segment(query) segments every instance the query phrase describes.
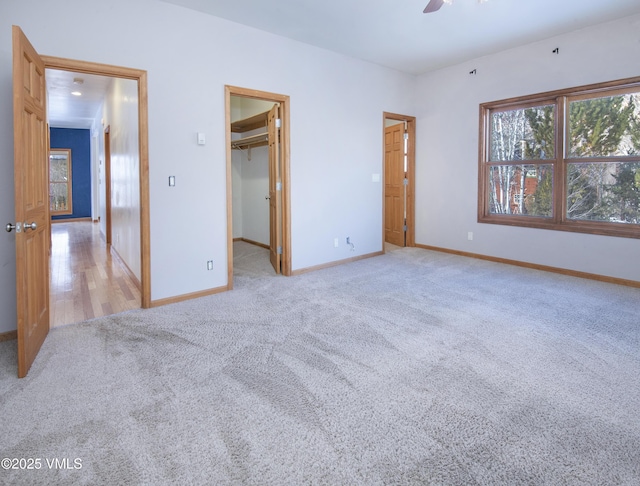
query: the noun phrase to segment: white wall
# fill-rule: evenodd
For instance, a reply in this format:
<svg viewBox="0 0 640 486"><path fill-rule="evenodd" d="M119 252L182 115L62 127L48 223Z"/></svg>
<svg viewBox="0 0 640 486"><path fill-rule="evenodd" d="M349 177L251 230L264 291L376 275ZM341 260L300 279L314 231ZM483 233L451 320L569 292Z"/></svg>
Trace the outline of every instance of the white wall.
<svg viewBox="0 0 640 486"><path fill-rule="evenodd" d="M140 173L138 107L138 88L137 81L125 79L114 78L109 87L104 104L104 128L110 126L111 190L111 226L112 246L134 275L141 281L140 220ZM171 267L171 263L164 266Z"/></svg>
<svg viewBox="0 0 640 486"><path fill-rule="evenodd" d="M0 223L2 227L0 231L0 309L4 309L0 314L0 333L16 330L16 287L15 264L15 232L7 233L3 227L8 223L15 223L14 204L13 153L13 126L11 69L12 63L11 48L11 25L5 25L4 18L4 12L0 16L0 147ZM0 3L0 13L4 5Z"/></svg>
<svg viewBox="0 0 640 486"><path fill-rule="evenodd" d="M0 4L0 97L4 100L0 112L0 163L5 176L0 178L0 215L8 222L13 220L11 80L11 24L19 25L41 54L142 69L148 72L149 112L149 159L151 239L151 300L156 300L227 285L226 250L226 181L224 85L228 84L291 96L291 161L292 265L294 270L381 250L382 186L371 182L371 174L382 172L381 113L386 111L411 115L415 77L155 0L3 0ZM0 303L3 309L0 332L15 329L15 259L14 236L4 233L0 238ZM349 252L345 245L333 248L333 237L353 237L357 252ZM208 144L198 146L195 133L205 132ZM176 188L168 188L167 176L176 175ZM214 271L206 271L206 260L214 260ZM50 25L56 25L58 34L51 34Z"/></svg>
<svg viewBox="0 0 640 486"><path fill-rule="evenodd" d="M260 99L256 99L237 96L231 96L231 106L237 105L240 111L238 112L239 116L237 119L232 117L232 122L242 119L251 117L268 111L273 107L274 103Z"/></svg>
<svg viewBox="0 0 640 486"><path fill-rule="evenodd" d="M91 217L93 222L99 221L100 211L100 143L99 139L102 134L94 129L95 122L91 129Z"/></svg>
<svg viewBox="0 0 640 486"><path fill-rule="evenodd" d="M417 99L416 239L417 243L627 279L640 280L640 240L477 223L479 103L640 75L640 15L590 28L437 71L418 77ZM474 241L467 241L467 232L474 232ZM473 69L478 70L476 75L468 74ZM551 53L558 46L560 54Z"/></svg>
<svg viewBox="0 0 640 486"><path fill-rule="evenodd" d="M270 241L269 214L269 200L264 198L269 195L269 148L265 146L251 148L251 161L248 150L242 152L242 205L243 237L249 240L268 245ZM264 129L258 129L255 134L264 132ZM246 137L255 133L246 132Z"/></svg>
<svg viewBox="0 0 640 486"><path fill-rule="evenodd" d="M231 157L232 155L232 234L233 238L241 238L243 234L242 209L242 179L241 175L242 167L242 153L237 150L232 150ZM242 119L242 108L238 98L231 96L230 110L231 122ZM240 138L239 134L230 133L232 138Z"/></svg>
<svg viewBox="0 0 640 486"><path fill-rule="evenodd" d="M232 232L233 238L243 238L243 222L242 218L243 214L242 200L242 190L243 186L242 181L242 152L233 149L232 154Z"/></svg>

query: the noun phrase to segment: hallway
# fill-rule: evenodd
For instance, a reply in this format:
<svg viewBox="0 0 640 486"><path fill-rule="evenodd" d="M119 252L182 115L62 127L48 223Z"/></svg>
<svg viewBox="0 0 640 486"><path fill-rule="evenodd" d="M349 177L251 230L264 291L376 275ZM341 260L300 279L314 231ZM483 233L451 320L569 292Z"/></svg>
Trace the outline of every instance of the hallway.
<svg viewBox="0 0 640 486"><path fill-rule="evenodd" d="M50 328L122 312L128 310L140 308L141 297L139 288L123 264L108 251L104 239L100 234L99 225L88 221L56 223L51 224L51 235L52 243L50 263Z"/></svg>

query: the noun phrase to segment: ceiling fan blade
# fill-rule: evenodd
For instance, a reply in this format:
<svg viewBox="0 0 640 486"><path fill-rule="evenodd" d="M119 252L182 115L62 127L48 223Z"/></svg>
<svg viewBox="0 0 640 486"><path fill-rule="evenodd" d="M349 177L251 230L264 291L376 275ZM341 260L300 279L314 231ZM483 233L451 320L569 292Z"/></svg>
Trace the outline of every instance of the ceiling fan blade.
<svg viewBox="0 0 640 486"><path fill-rule="evenodd" d="M429 13L434 12L438 10L443 6L444 0L430 0L430 1L424 10L423 13Z"/></svg>

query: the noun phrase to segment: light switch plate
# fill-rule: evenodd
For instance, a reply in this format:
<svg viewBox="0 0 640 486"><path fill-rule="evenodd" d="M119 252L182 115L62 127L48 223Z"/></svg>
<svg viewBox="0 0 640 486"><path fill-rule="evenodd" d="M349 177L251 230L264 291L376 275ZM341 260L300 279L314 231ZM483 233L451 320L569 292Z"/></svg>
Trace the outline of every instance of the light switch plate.
<svg viewBox="0 0 640 486"><path fill-rule="evenodd" d="M205 134L201 132L198 132L197 135L197 141L198 145L205 145L206 141Z"/></svg>

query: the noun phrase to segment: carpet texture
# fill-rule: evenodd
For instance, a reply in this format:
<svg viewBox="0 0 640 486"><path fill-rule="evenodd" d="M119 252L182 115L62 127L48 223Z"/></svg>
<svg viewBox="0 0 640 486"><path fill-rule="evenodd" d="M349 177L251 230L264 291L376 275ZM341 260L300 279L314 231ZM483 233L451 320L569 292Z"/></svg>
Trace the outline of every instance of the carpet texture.
<svg viewBox="0 0 640 486"><path fill-rule="evenodd" d="M288 278L272 275L266 250L243 243L235 244L235 291L148 310L137 310L52 330L27 378L17 380L15 341L0 343L0 458L41 458L42 467L36 470L0 469L0 484L92 484L405 485L640 485L640 290L416 249L402 249L377 257Z"/></svg>

